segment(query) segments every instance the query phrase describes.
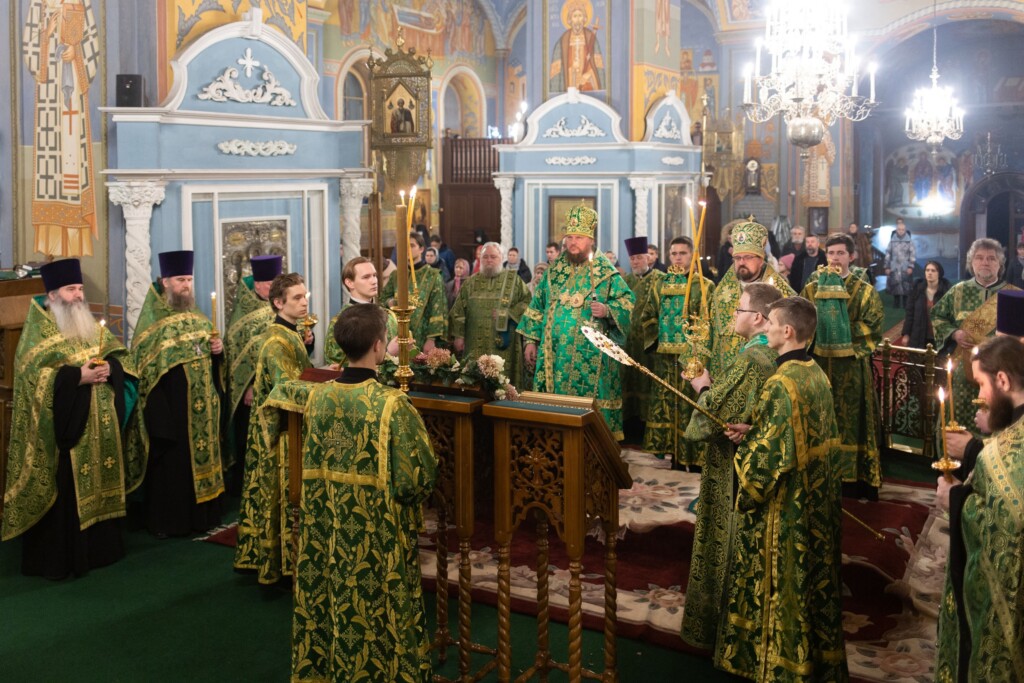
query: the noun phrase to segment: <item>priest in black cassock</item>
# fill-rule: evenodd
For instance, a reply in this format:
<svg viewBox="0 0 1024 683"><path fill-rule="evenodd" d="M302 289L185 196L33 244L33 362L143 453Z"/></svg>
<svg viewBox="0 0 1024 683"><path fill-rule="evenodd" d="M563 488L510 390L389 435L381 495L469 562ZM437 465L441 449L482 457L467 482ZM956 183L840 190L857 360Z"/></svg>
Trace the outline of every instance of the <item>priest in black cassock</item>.
<svg viewBox="0 0 1024 683"><path fill-rule="evenodd" d="M23 538L22 573L57 580L113 563L125 555L119 519L125 516L125 494L141 482L142 465L125 460L120 431L135 399L135 374L126 349L104 326L97 323L85 301L80 262L75 258L44 264L40 270L47 293L32 299L15 357L14 411L7 470L2 529L3 541L19 536Z"/></svg>

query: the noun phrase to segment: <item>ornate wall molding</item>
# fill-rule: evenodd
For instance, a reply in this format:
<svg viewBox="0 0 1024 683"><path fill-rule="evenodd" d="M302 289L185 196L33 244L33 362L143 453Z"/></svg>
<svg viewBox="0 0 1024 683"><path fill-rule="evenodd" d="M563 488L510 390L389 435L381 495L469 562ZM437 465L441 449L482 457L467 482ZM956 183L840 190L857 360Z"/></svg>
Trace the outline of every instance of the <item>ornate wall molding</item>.
<svg viewBox="0 0 1024 683"><path fill-rule="evenodd" d="M239 68L227 67L220 76L204 87L198 95L198 99L216 102L232 101L249 104L269 104L273 106L298 106L289 91L280 85L279 81L266 66L262 66L261 84L248 90L238 82ZM251 50L247 49L247 53L238 61L247 74L251 74L253 68L261 64L257 61L251 59Z"/></svg>
<svg viewBox="0 0 1024 683"><path fill-rule="evenodd" d="M121 208L125 220L126 234L127 338L130 342L152 279L151 261L152 257L150 234L150 223L154 205L160 204L165 198L165 181L137 181L111 182L106 184L110 201Z"/></svg>
<svg viewBox="0 0 1024 683"><path fill-rule="evenodd" d="M672 166L681 166L685 164L685 158L680 156L667 156L661 158L661 163Z"/></svg>
<svg viewBox="0 0 1024 683"><path fill-rule="evenodd" d="M268 141L255 141L236 139L220 142L217 146L221 153L229 155L260 157L265 157L291 155L296 152L298 146L284 140Z"/></svg>
<svg viewBox="0 0 1024 683"><path fill-rule="evenodd" d="M682 132L669 112L666 112L661 122L653 135L654 138L677 140L682 140Z"/></svg>
<svg viewBox="0 0 1024 683"><path fill-rule="evenodd" d="M577 156L571 157L563 156L545 157L545 164L555 166L572 166L591 165L597 162L596 157L586 156Z"/></svg>
<svg viewBox="0 0 1024 683"><path fill-rule="evenodd" d="M571 129L566 127L566 117L562 117L557 121L555 125L549 128L544 132L543 137L548 138L558 138L591 137L595 138L602 137L606 137L607 133L601 129L584 115L580 115L580 126Z"/></svg>
<svg viewBox="0 0 1024 683"><path fill-rule="evenodd" d="M654 178L648 177L632 177L629 182L636 198L634 216L634 236L648 236L649 208L649 202L650 194L655 185Z"/></svg>
<svg viewBox="0 0 1024 683"><path fill-rule="evenodd" d="M341 240L342 258L345 262L361 253L361 232L360 219L363 200L374 191L374 180L369 178L359 179L341 179L339 188L341 203Z"/></svg>
<svg viewBox="0 0 1024 683"><path fill-rule="evenodd" d="M506 250L512 246L514 241L513 232L513 193L515 185L515 179L508 177L501 177L493 179L496 186L500 193L500 225L501 241L502 247Z"/></svg>

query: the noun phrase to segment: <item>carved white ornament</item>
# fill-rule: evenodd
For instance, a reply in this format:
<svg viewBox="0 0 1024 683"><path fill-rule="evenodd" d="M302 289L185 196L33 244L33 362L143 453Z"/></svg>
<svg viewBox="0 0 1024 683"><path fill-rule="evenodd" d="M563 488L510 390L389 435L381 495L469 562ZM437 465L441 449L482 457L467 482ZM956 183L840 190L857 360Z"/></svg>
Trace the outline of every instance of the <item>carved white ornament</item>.
<svg viewBox="0 0 1024 683"><path fill-rule="evenodd" d="M590 165L596 163L597 159L595 157L585 156L566 157L564 156L555 156L553 157L548 157L544 160L546 164L554 166L573 166Z"/></svg>
<svg viewBox="0 0 1024 683"><path fill-rule="evenodd" d="M128 327L128 338L131 339L149 287L152 280L151 271L151 255L150 224L153 206L162 202L165 197L165 183L154 181L129 181L107 183L109 200L122 208L126 226L127 323Z"/></svg>
<svg viewBox="0 0 1024 683"><path fill-rule="evenodd" d="M630 186L634 191L636 198L634 216L634 235L638 237L648 235L649 210L649 200L650 194L654 186L654 178L630 178Z"/></svg>
<svg viewBox="0 0 1024 683"><path fill-rule="evenodd" d="M661 162L664 164L672 166L680 166L685 164L685 158L680 156L665 156L667 157L662 157Z"/></svg>
<svg viewBox="0 0 1024 683"><path fill-rule="evenodd" d="M235 62L242 66L247 78L251 78L252 74L253 68L261 66L261 63L253 58L252 52L252 48L247 48L243 56Z"/></svg>
<svg viewBox="0 0 1024 683"><path fill-rule="evenodd" d="M361 244L360 217L363 199L374 191L374 180L366 178L355 179L342 179L339 185L341 212L341 237L342 259L346 261L360 254Z"/></svg>
<svg viewBox="0 0 1024 683"><path fill-rule="evenodd" d="M513 192L515 184L515 179L507 177L494 178L495 187L500 191L500 225L501 241L502 247L506 250L513 245Z"/></svg>
<svg viewBox="0 0 1024 683"><path fill-rule="evenodd" d="M236 139L218 143L217 147L224 154L242 156L265 157L291 155L297 151L297 145L282 140L261 142Z"/></svg>
<svg viewBox="0 0 1024 683"><path fill-rule="evenodd" d="M263 64L261 79L264 83L247 90L236 80L239 75L239 68L227 67L221 75L202 89L198 95L198 99L219 102L235 101L242 103L269 104L273 106L297 106L288 89L282 87L277 79L267 67ZM237 62L243 66L248 76L254 67L261 64L252 60L251 49L247 48L246 53Z"/></svg>
<svg viewBox="0 0 1024 683"><path fill-rule="evenodd" d="M682 140L682 133L671 114L667 112L653 135L656 138L678 140Z"/></svg>
<svg viewBox="0 0 1024 683"><path fill-rule="evenodd" d="M571 137L605 137L607 134L585 116L580 115L580 125L576 128L570 129L566 127L566 117L560 118L555 125L544 132L543 137L548 138Z"/></svg>

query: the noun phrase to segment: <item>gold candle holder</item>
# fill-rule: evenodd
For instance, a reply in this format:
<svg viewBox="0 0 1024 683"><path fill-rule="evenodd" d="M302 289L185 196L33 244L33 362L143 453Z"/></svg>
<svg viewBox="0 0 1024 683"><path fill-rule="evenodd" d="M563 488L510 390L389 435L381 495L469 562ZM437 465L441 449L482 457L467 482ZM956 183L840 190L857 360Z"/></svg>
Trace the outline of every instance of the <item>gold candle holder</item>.
<svg viewBox="0 0 1024 683"><path fill-rule="evenodd" d="M945 420L946 414L944 409L945 397L945 393L941 386L938 390L940 422L941 457L935 461L931 465L933 469L942 472L944 477L947 482L952 482L952 477L951 472L959 468L960 463L950 458L948 454L946 435L947 432L958 431L964 431L950 429Z"/></svg>
<svg viewBox="0 0 1024 683"><path fill-rule="evenodd" d="M211 300L211 317L212 329L210 335L212 339L220 335L217 326L217 294L215 291L210 294Z"/></svg>
<svg viewBox="0 0 1024 683"><path fill-rule="evenodd" d="M946 393L949 397L948 420L945 430L949 432L965 432L966 428L958 424L955 418L955 412L954 408L955 404L954 397L952 380L953 368L953 360L948 358L946 366L946 385L947 383Z"/></svg>
<svg viewBox="0 0 1024 683"><path fill-rule="evenodd" d="M95 351L92 355L90 362L91 367L100 366L107 364L102 355L102 348L106 323L105 319L101 319L99 323L100 328L99 337Z"/></svg>

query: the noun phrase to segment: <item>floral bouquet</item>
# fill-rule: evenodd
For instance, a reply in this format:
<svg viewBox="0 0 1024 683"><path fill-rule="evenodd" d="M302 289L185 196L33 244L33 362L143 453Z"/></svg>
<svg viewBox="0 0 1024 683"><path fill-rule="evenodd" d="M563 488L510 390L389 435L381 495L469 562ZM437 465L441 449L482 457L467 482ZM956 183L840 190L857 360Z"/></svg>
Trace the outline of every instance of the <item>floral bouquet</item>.
<svg viewBox="0 0 1024 683"><path fill-rule="evenodd" d="M519 396L518 392L508 379L503 373L505 360L501 357L493 354L483 354L474 360L470 360L466 365L456 383L464 385L476 385L493 395L496 400L516 400Z"/></svg>
<svg viewBox="0 0 1024 683"><path fill-rule="evenodd" d="M416 355L410 364L418 381L425 384L438 383L449 386L458 380L463 370L457 358L447 349L436 347L430 351Z"/></svg>
<svg viewBox="0 0 1024 683"><path fill-rule="evenodd" d="M390 354L385 353L385 358L378 366L377 370L378 374L378 381L385 385L393 387L398 387L398 382L396 376L396 372L398 368L398 358Z"/></svg>

